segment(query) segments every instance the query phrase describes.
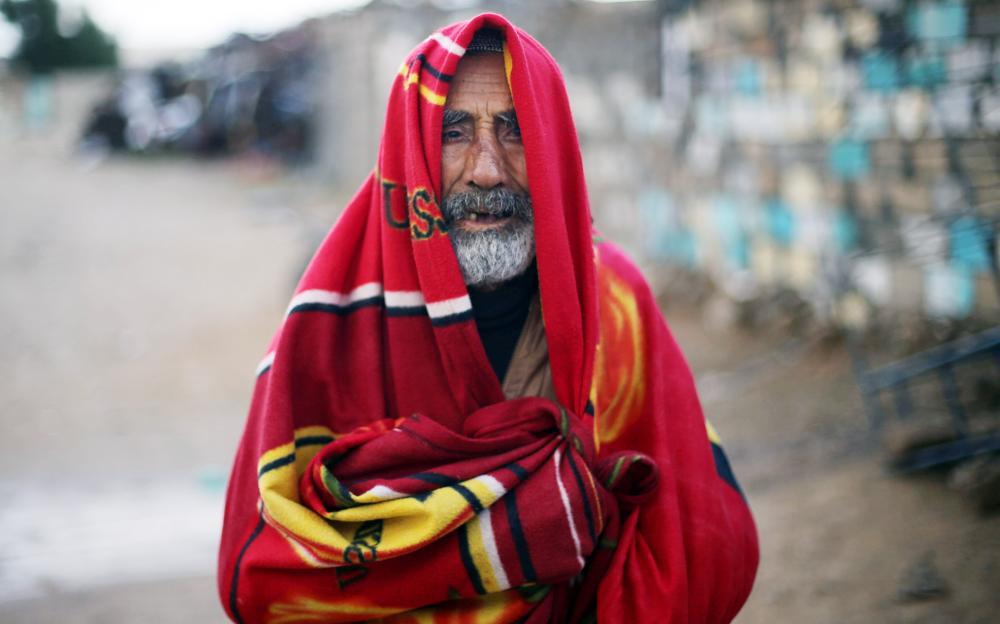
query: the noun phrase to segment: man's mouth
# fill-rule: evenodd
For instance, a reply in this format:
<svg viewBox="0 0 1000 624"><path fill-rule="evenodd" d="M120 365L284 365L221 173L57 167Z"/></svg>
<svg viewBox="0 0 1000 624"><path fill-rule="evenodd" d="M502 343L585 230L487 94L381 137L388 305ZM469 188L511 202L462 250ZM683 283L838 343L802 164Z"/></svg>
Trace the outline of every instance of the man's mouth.
<svg viewBox="0 0 1000 624"><path fill-rule="evenodd" d="M505 222L512 217L485 212L468 212L462 220L466 224L470 224L478 228L482 228Z"/></svg>
<svg viewBox="0 0 1000 624"><path fill-rule="evenodd" d="M456 230L476 233L495 230L508 227L515 223L523 223L530 226L532 219L531 199L526 195L519 195L504 189L492 189L488 191L476 190L451 194L445 198L441 205L442 213L448 225Z"/></svg>

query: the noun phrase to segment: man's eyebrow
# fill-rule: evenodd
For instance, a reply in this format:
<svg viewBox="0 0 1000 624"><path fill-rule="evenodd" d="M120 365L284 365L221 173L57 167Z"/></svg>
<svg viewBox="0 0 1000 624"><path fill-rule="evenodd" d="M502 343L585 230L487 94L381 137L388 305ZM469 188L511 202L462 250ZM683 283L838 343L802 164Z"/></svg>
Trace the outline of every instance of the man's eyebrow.
<svg viewBox="0 0 1000 624"><path fill-rule="evenodd" d="M515 110L511 109L497 114L495 117L505 124L508 128L519 127L518 122Z"/></svg>
<svg viewBox="0 0 1000 624"><path fill-rule="evenodd" d="M470 113L464 111L452 109L445 109L443 113L442 122L442 127L446 127L460 123L467 120L471 117Z"/></svg>

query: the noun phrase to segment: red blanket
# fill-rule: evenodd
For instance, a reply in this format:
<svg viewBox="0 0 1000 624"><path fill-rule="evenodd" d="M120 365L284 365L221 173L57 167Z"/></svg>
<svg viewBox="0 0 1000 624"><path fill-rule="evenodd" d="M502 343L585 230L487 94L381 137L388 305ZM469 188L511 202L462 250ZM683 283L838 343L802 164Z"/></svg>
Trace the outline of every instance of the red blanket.
<svg viewBox="0 0 1000 624"><path fill-rule="evenodd" d="M640 273L611 244L593 236L577 140L561 76L553 60L539 44L498 15L485 14L434 33L410 54L393 85L378 165L321 246L305 275L259 370L251 408L230 480L219 562L219 590L228 615L236 622L345 622L384 618L396 622L577 622L725 622L732 619L749 593L758 559L753 521L716 438L701 415L691 376ZM482 347L440 209L441 116L449 82L474 32L485 25L502 30L508 78L522 133L535 221L539 282L556 402L535 397L506 401Z"/></svg>

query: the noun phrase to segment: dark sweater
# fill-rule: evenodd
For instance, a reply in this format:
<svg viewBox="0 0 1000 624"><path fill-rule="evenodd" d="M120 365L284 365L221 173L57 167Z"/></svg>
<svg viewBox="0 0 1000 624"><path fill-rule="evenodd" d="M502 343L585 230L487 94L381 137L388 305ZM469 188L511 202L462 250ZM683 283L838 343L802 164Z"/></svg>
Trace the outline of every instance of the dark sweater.
<svg viewBox="0 0 1000 624"><path fill-rule="evenodd" d="M470 288L469 293L478 332L491 366L502 384L526 319L530 303L538 288L536 267L534 262L523 274L505 283L494 290L485 292Z"/></svg>

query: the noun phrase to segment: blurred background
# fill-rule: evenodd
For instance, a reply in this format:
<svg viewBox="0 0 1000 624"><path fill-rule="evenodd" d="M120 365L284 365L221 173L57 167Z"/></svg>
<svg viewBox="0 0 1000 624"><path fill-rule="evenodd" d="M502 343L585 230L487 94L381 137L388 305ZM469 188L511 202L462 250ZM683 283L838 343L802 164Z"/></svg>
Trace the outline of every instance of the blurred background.
<svg viewBox="0 0 1000 624"><path fill-rule="evenodd" d="M1000 295L997 236L1000 208L1000 1L988 0L682 0L599 2L584 0L284 0L280 3L0 0L0 358L0 622L219 622L213 565L225 484L251 392L254 370L307 258L374 164L389 86L405 54L433 29L487 9L502 12L545 44L563 67L581 140L595 222L640 262L695 373L705 410L720 432L758 520L763 554L757 586L738 622L995 622L1000 604Z"/></svg>

